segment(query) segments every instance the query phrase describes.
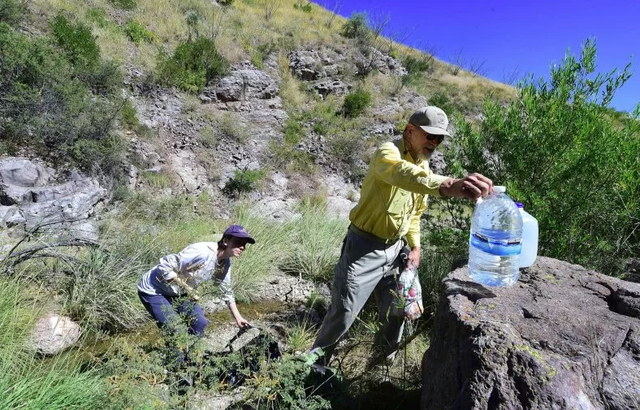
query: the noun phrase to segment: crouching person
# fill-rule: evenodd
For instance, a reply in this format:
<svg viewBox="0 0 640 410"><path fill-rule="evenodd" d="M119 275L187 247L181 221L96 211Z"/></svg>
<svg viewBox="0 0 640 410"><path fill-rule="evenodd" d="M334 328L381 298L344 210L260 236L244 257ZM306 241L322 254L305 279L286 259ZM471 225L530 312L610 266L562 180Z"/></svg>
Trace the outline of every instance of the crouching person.
<svg viewBox="0 0 640 410"><path fill-rule="evenodd" d="M222 298L226 303L232 314L238 327L242 328L249 325L237 309L230 281L231 258L241 255L245 249L247 243L254 244L255 240L240 225L231 225L225 231L221 240L217 242L202 242L191 244L177 254L171 254L161 258L159 264L145 274L138 283L138 295L144 306L160 327L173 326L181 320L186 320L189 334L202 336L208 323L203 311L197 303L198 297L195 291L200 283L210 279L214 279L222 292Z"/></svg>

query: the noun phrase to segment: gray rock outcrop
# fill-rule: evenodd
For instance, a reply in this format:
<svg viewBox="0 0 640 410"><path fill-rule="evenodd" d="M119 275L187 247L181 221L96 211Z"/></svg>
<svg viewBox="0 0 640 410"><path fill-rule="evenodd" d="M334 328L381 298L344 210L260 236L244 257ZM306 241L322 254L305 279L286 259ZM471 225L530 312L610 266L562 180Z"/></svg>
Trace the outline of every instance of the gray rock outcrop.
<svg viewBox="0 0 640 410"><path fill-rule="evenodd" d="M430 348L423 357L423 384L421 408L426 410L455 409L635 409L640 402L640 285L606 276L568 263L540 256L536 263L525 271L517 284L509 288L487 288L469 280L466 267L455 270L444 280L444 292L432 331Z"/></svg>
<svg viewBox="0 0 640 410"><path fill-rule="evenodd" d="M40 225L56 225L56 229L65 228L67 235L88 239L96 239L98 229L87 221L93 214L107 196L107 190L99 185L97 180L84 176L77 172L71 172L68 177L58 178L54 170L39 163L23 158L9 157L0 160L0 227L5 228L14 228L20 233Z"/></svg>
<svg viewBox="0 0 640 410"><path fill-rule="evenodd" d="M55 355L65 350L75 344L79 339L82 333L79 325L71 320L69 317L51 314L38 320L34 329L30 337L30 345L33 351L39 354L50 356Z"/></svg>
<svg viewBox="0 0 640 410"><path fill-rule="evenodd" d="M262 71L255 69L241 69L233 71L227 76L221 79L214 88L206 88L202 94L201 99L205 101L208 99L221 102L240 101L254 99L270 99L278 96L279 90L276 84L269 75Z"/></svg>

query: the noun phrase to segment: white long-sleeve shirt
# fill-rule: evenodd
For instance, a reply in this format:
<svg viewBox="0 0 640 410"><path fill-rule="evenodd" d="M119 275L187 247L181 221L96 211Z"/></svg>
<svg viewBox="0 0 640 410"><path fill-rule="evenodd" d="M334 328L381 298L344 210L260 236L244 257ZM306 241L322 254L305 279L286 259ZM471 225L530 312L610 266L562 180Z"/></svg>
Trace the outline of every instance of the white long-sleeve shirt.
<svg viewBox="0 0 640 410"><path fill-rule="evenodd" d="M222 291L222 300L228 305L235 301L230 280L230 260L222 261L223 265L218 266L217 254L218 246L216 242L202 242L189 245L177 254L170 254L160 259L159 264L146 273L140 280L137 287L140 292L152 295L179 296L185 294L184 290L174 283L169 283L171 279L178 276L194 289L201 283L212 278Z"/></svg>

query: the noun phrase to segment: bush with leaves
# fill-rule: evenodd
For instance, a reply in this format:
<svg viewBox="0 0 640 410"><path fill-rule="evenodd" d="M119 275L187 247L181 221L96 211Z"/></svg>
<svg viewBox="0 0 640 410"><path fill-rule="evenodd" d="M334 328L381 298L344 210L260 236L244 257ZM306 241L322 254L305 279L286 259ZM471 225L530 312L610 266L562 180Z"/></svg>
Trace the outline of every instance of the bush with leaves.
<svg viewBox="0 0 640 410"><path fill-rule="evenodd" d="M55 164L72 162L88 171L116 172L124 148L119 137L111 133L113 123L119 109L112 96L113 84L118 83L118 69L111 65L101 63L97 53L98 63L88 61L96 57L95 41L83 30L78 30L64 18L56 19L58 30L57 41L67 53L62 53L44 38L32 39L0 22L0 53L3 57L0 61L0 97L4 101L0 106L0 134L5 152L14 153L21 147L30 147L39 155L50 160Z"/></svg>
<svg viewBox="0 0 640 410"><path fill-rule="evenodd" d="M143 42L152 43L157 41L157 36L150 30L137 20L131 20L126 23L124 29L125 33L130 40L135 43L139 43Z"/></svg>
<svg viewBox="0 0 640 410"><path fill-rule="evenodd" d="M342 114L346 117L352 118L360 116L364 111L371 103L371 95L369 91L363 89L359 89L349 94L345 97L342 108Z"/></svg>
<svg viewBox="0 0 640 410"><path fill-rule="evenodd" d="M371 31L368 25L368 18L366 13L360 13L354 12L350 17L344 24L341 31L342 35L347 38L354 39L359 42L366 43L371 35Z"/></svg>
<svg viewBox="0 0 640 410"><path fill-rule="evenodd" d="M12 26L17 26L23 19L27 10L26 5L23 0L2 0L0 3L0 22L8 24Z"/></svg>
<svg viewBox="0 0 640 410"><path fill-rule="evenodd" d="M260 183L266 174L264 170L236 170L234 173L234 177L228 181L223 190L227 195L235 195L243 193L247 193L258 189Z"/></svg>
<svg viewBox="0 0 640 410"><path fill-rule="evenodd" d="M208 82L217 77L222 76L228 72L230 66L227 60L221 55L218 52L213 41L207 38L201 37L193 41L189 41L180 43L171 57L165 53L161 53L159 57L158 71L155 77L159 83L167 85L175 85L188 92L195 93L199 92L206 86Z"/></svg>
<svg viewBox="0 0 640 410"><path fill-rule="evenodd" d="M640 236L640 130L640 105L631 116L612 115L608 105L616 92L630 76L630 64L619 72L615 70L605 74L596 73L596 46L594 40L587 40L578 59L568 53L560 64L552 68L549 81L527 78L519 86L518 98L506 104L496 100L486 100L483 110L484 119L477 127L458 117L456 143L445 157L453 171L464 169L486 175L496 184L507 185L507 194L524 205L526 210L538 219L540 230L539 253L610 273L618 271L621 259L638 253Z"/></svg>

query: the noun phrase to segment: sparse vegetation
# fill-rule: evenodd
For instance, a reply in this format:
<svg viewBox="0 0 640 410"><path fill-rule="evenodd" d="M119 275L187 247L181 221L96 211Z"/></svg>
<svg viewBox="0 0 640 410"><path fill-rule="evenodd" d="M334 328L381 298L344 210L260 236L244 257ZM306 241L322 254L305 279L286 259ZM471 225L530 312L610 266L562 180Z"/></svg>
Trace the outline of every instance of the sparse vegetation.
<svg viewBox="0 0 640 410"><path fill-rule="evenodd" d="M157 77L157 81L161 84L177 86L183 90L192 93L198 93L206 86L208 82L217 77L225 74L229 68L229 63L218 52L213 42L207 38L202 37L192 41L180 43L171 57L165 53L161 53L159 57Z"/></svg>
<svg viewBox="0 0 640 410"><path fill-rule="evenodd" d="M253 191L258 189L262 180L266 175L265 170L236 170L234 173L234 177L229 180L225 186L224 192L229 195L236 195Z"/></svg>
<svg viewBox="0 0 640 410"><path fill-rule="evenodd" d="M146 42L151 43L156 42L157 38L154 33L147 28L138 21L136 20L131 20L125 25L124 30L130 40L135 43Z"/></svg>

